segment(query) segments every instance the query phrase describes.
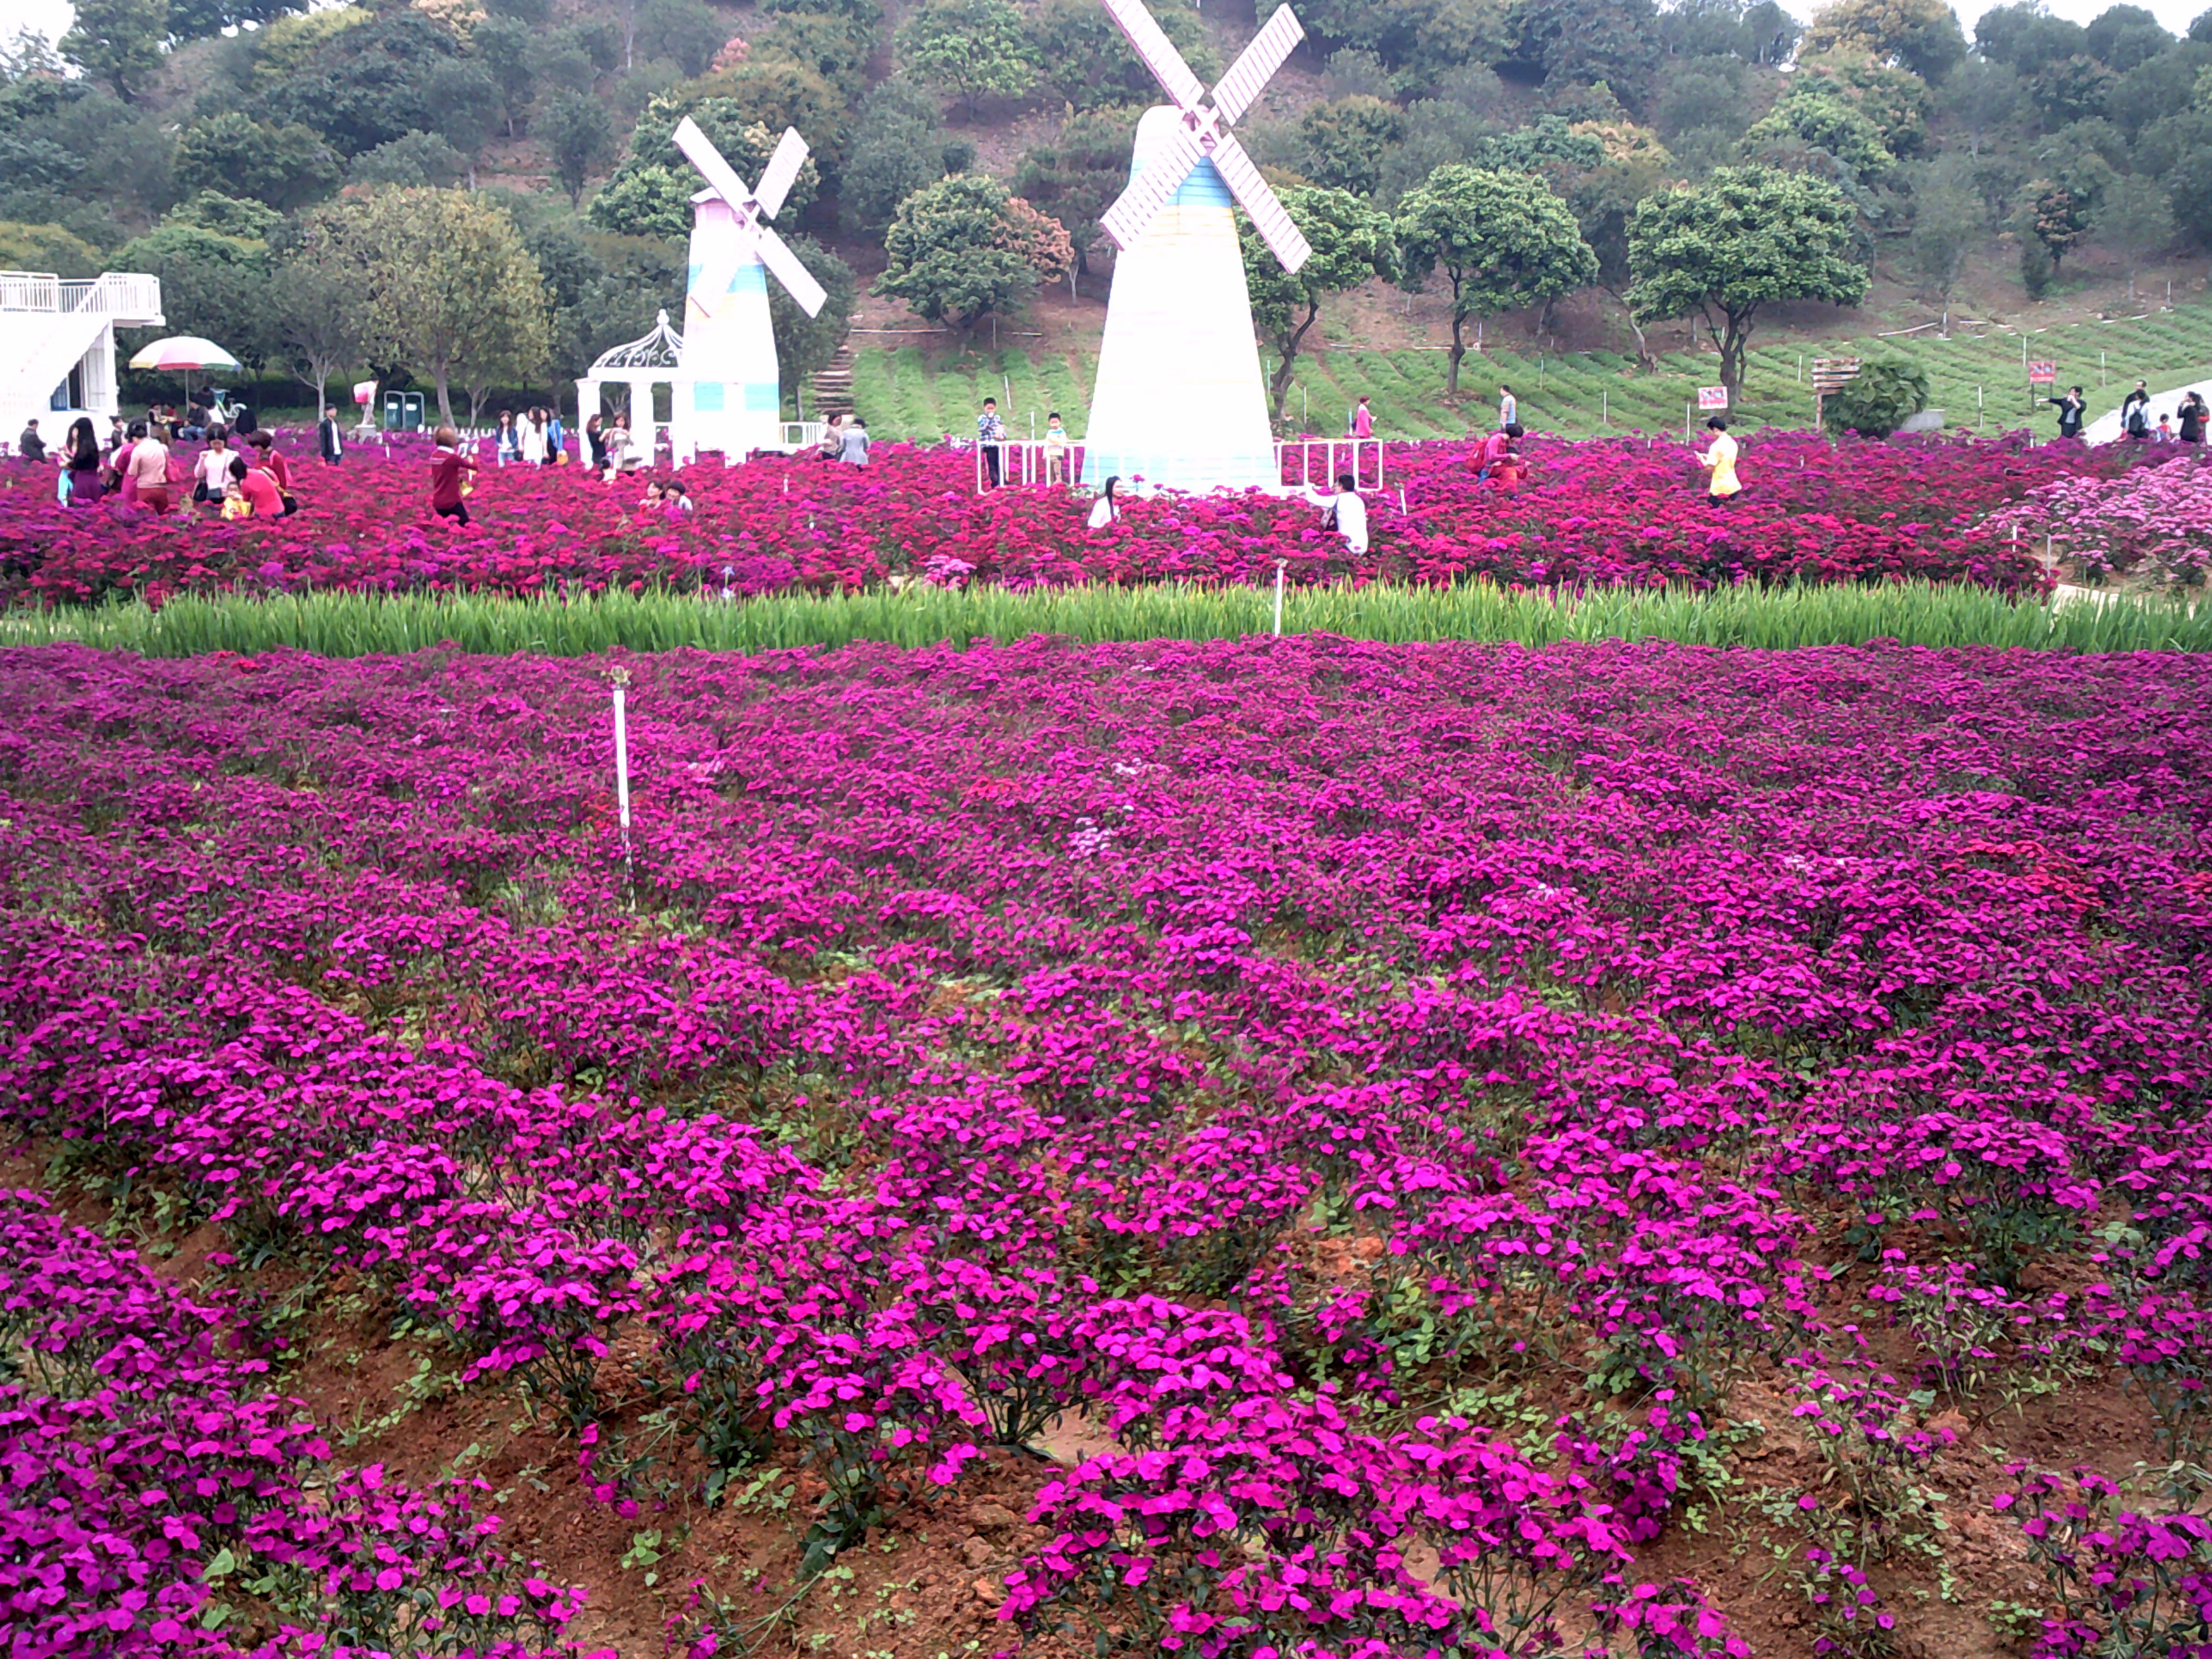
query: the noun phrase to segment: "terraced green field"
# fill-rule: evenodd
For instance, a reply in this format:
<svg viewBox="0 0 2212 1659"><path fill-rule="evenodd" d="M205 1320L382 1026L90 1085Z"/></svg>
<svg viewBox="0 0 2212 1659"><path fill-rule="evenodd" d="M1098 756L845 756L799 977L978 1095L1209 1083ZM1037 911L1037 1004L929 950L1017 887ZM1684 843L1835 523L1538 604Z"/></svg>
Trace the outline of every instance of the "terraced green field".
<svg viewBox="0 0 2212 1659"><path fill-rule="evenodd" d="M1384 434L1413 438L1454 437L1487 424L1498 380L1514 385L1530 428L1584 437L1610 432L1680 430L1697 388L1717 378L1713 354L1663 353L1656 370L1640 371L1632 357L1604 351L1540 357L1499 352L1470 355L1462 371L1468 399L1455 406L1443 398L1445 355L1438 349L1369 350L1341 346L1300 359L1288 405L1293 425L1322 434L1340 433L1356 396L1368 393ZM1089 352L1054 356L1011 349L957 357L908 346L856 349L855 402L878 436L922 438L969 432L981 397L1000 397L1012 436L1028 436L1031 414L1041 434L1048 410L1059 408L1071 432L1082 435L1096 363ZM2019 332L1957 329L1947 340L1930 331L1895 338L1838 340L1808 348L1753 348L1740 416L1747 425L1809 426L1814 398L1804 376L1814 356L1908 353L1924 362L1946 422L1995 431L2019 427L2031 417ZM2027 358L2056 362L2061 383L2088 387L2093 416L2112 407L2138 376L2157 386L2212 372L2212 306L2191 306L2130 319L2057 326L2025 336ZM2032 419L2037 431L2055 433L2056 416L2039 387Z"/></svg>

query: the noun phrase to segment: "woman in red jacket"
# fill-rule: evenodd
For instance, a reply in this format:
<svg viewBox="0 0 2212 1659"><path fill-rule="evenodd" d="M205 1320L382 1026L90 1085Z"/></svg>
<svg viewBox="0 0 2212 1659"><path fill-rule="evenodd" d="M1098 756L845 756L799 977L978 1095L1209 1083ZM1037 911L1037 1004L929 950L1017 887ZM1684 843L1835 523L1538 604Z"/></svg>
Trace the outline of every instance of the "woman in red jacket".
<svg viewBox="0 0 2212 1659"><path fill-rule="evenodd" d="M458 434L451 426L440 426L435 434L436 450L434 457L431 505L434 514L466 526L471 522L465 498L467 475L477 470L474 462L459 453Z"/></svg>

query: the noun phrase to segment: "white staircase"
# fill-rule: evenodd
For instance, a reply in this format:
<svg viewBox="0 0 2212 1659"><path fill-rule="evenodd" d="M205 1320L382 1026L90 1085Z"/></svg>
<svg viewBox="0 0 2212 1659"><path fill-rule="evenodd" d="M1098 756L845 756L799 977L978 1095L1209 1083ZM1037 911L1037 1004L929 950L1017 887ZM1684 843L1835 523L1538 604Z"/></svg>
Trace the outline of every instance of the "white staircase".
<svg viewBox="0 0 2212 1659"><path fill-rule="evenodd" d="M155 326L164 323L159 278L142 274L106 273L95 279L64 281L50 273L0 271L0 442L10 445L27 418L40 418L49 445L58 441L59 430L47 430L55 394L82 365L74 404L82 410L103 415L118 412L113 331L119 326Z"/></svg>

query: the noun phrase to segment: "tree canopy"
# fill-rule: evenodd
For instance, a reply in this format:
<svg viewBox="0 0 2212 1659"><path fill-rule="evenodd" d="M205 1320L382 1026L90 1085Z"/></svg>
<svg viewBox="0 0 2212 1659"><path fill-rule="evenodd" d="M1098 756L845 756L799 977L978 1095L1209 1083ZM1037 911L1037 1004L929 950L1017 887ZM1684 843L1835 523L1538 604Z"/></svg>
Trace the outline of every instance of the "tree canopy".
<svg viewBox="0 0 2212 1659"><path fill-rule="evenodd" d="M1823 180L1768 167L1717 168L1705 184L1662 191L1640 204L1630 227L1631 306L1641 322L1695 317L1702 321L1721 355L1720 378L1735 400L1741 388L1743 354L1760 307L1777 301L1813 300L1856 306L1867 294L1870 273L1856 256L1854 213L1841 191Z"/></svg>
<svg viewBox="0 0 2212 1659"><path fill-rule="evenodd" d="M969 335L982 318L1010 310L1036 286L1039 274L1022 252L1009 246L1008 191L988 176L963 173L920 190L901 204L885 238L886 269L875 285L876 293L903 301L918 314Z"/></svg>
<svg viewBox="0 0 2212 1659"><path fill-rule="evenodd" d="M1586 285L1596 276L1597 264L1569 208L1540 180L1460 164L1439 168L1400 202L1395 224L1403 282L1417 288L1440 270L1449 284L1453 337L1448 358L1447 393L1456 396L1461 363L1467 349L1464 325L1470 317L1486 317L1559 297Z"/></svg>
<svg viewBox="0 0 2212 1659"><path fill-rule="evenodd" d="M1327 300L1375 280L1395 276L1398 260L1395 226L1386 213L1350 191L1317 187L1292 187L1280 193L1283 206L1310 244L1312 254L1297 272L1290 274L1241 212L1237 216L1255 326L1277 353L1277 363L1268 386L1272 416L1279 428L1297 359Z"/></svg>

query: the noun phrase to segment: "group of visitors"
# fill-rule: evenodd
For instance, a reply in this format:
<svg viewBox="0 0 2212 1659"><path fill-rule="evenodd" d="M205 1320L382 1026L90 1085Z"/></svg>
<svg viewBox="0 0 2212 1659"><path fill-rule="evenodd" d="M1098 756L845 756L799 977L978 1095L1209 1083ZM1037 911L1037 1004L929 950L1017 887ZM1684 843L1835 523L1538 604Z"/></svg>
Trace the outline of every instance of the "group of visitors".
<svg viewBox="0 0 2212 1659"><path fill-rule="evenodd" d="M856 411L832 416L825 423L817 450L817 459L865 468L868 464L872 441L862 419Z"/></svg>
<svg viewBox="0 0 2212 1659"><path fill-rule="evenodd" d="M495 455L496 465L556 465L568 464L565 428L558 410L538 406L526 410L520 422L508 411L500 410L495 437Z"/></svg>
<svg viewBox="0 0 2212 1659"><path fill-rule="evenodd" d="M256 429L242 434L235 444L232 432L218 422L204 428L205 447L185 473L173 459L169 445L150 420L114 421L104 443L91 416L79 416L70 427L58 453L50 452L33 418L18 440L18 452L27 460L58 462L56 498L64 506L87 506L107 498L166 517L175 503L173 490L189 482L191 505L209 507L222 518L283 517L299 510L288 463L267 431Z"/></svg>
<svg viewBox="0 0 2212 1659"><path fill-rule="evenodd" d="M2122 429L2129 439L2137 443L2166 444L2178 442L2203 445L2212 420L2212 407L2195 388L2189 389L2172 414L2160 414L2153 426L2147 382L2140 380L2123 401L2121 415ZM2062 435L2076 435L2081 425L2079 411L2075 414L2073 431L2069 432L2063 403L2059 423ZM2080 402L2082 388L2073 387L2069 399Z"/></svg>

